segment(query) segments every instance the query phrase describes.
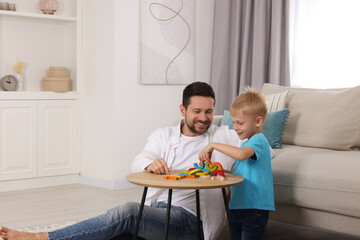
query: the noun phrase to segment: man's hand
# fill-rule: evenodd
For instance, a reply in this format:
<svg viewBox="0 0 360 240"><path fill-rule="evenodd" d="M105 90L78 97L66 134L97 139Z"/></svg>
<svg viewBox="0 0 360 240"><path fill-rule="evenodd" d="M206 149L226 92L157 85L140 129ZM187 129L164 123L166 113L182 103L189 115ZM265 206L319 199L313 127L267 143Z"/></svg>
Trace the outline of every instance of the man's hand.
<svg viewBox="0 0 360 240"><path fill-rule="evenodd" d="M214 149L211 143L207 145L199 154L199 160L200 160L208 162L211 160L211 156Z"/></svg>
<svg viewBox="0 0 360 240"><path fill-rule="evenodd" d="M165 174L170 174L170 170L167 165L163 158L159 158L157 159L156 159L149 165L145 168L146 171L150 173L160 174L167 173Z"/></svg>

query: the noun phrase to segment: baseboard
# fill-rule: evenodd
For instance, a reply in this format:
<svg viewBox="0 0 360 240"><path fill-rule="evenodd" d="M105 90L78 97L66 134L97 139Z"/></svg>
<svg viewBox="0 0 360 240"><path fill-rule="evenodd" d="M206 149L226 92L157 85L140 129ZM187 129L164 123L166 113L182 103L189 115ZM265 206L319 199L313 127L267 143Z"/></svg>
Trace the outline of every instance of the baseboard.
<svg viewBox="0 0 360 240"><path fill-rule="evenodd" d="M79 174L72 174L68 175L64 175L45 177L31 178L25 179L4 181L0 181L0 192L23 190L36 188L58 186L72 184L77 184L77 183L86 185L96 187L114 190L117 189L121 189L137 187L137 185L132 184L125 180L114 181L110 180L98 179L90 177L84 176L79 176Z"/></svg>
<svg viewBox="0 0 360 240"><path fill-rule="evenodd" d="M79 182L79 174L72 174L68 175L64 175L56 176L44 177L32 178L16 180L2 181L0 181L0 192L14 191L21 190L37 188L46 187L58 186L62 185L75 184Z"/></svg>
<svg viewBox="0 0 360 240"><path fill-rule="evenodd" d="M117 180L119 181L115 181L115 189L123 189L130 188L139 187L139 185L136 185L131 183L126 180Z"/></svg>
<svg viewBox="0 0 360 240"><path fill-rule="evenodd" d="M90 177L86 176L80 176L79 179L79 183L82 184L90 186L108 189L112 190L119 189L132 188L138 186L128 182L127 180L122 180L116 181L100 179Z"/></svg>

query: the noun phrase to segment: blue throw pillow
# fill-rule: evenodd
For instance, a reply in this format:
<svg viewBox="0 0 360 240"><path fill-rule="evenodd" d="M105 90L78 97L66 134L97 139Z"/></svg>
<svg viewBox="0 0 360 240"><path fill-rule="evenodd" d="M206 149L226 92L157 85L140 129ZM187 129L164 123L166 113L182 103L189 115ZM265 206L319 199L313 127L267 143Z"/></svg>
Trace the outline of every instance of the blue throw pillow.
<svg viewBox="0 0 360 240"><path fill-rule="evenodd" d="M230 114L231 113L227 110L224 110L222 119L220 125L220 126L227 125L229 126L229 129L233 129L233 125L232 120Z"/></svg>
<svg viewBox="0 0 360 240"><path fill-rule="evenodd" d="M281 149L282 147L282 136L286 121L287 118L290 112L286 107L285 109L274 112L268 112L265 123L263 124L262 128L262 132L266 137L271 147L275 149Z"/></svg>

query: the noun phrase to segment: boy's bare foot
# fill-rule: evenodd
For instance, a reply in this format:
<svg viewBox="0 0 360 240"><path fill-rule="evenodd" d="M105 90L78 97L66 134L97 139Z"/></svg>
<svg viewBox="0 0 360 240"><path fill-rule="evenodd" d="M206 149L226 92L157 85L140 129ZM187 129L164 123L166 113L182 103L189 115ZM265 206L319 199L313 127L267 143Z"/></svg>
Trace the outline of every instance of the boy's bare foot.
<svg viewBox="0 0 360 240"><path fill-rule="evenodd" d="M48 236L47 233L29 233L21 232L10 229L0 226L0 237L1 237L5 240L48 240Z"/></svg>

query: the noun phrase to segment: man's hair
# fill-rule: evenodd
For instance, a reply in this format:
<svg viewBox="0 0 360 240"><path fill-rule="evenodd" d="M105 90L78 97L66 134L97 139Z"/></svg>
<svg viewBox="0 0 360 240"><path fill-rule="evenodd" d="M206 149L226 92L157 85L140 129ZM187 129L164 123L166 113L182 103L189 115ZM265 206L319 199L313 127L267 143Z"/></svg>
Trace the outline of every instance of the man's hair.
<svg viewBox="0 0 360 240"><path fill-rule="evenodd" d="M238 111L242 111L245 114L247 114L255 116L259 116L263 117L264 121L265 121L267 114L267 106L266 102L264 98L260 93L249 87L247 88L246 88L244 92L237 96L232 103L230 107L230 113L231 115L235 115Z"/></svg>
<svg viewBox="0 0 360 240"><path fill-rule="evenodd" d="M187 108L190 103L190 98L193 96L198 96L211 97L214 101L214 106L215 104L215 94L211 86L208 84L204 82L194 82L189 85L183 90L183 95L182 104L187 110Z"/></svg>

